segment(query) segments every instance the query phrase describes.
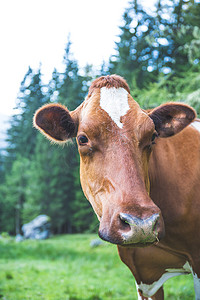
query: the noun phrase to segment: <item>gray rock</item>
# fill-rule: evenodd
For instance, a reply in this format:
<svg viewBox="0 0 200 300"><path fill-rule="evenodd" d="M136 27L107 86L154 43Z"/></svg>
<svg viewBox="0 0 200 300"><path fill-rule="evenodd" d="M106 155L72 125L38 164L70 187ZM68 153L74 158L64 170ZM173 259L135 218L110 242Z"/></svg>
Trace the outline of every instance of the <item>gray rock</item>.
<svg viewBox="0 0 200 300"><path fill-rule="evenodd" d="M98 247L104 244L105 243L101 240L99 239L95 239L90 242L90 247L93 248Z"/></svg>
<svg viewBox="0 0 200 300"><path fill-rule="evenodd" d="M15 241L17 242L21 242L25 239L24 238L21 234L17 234L15 238Z"/></svg>
<svg viewBox="0 0 200 300"><path fill-rule="evenodd" d="M50 234L50 218L46 215L40 215L38 216L30 222L22 226L22 230L25 239L39 239L37 240L45 239L49 238Z"/></svg>

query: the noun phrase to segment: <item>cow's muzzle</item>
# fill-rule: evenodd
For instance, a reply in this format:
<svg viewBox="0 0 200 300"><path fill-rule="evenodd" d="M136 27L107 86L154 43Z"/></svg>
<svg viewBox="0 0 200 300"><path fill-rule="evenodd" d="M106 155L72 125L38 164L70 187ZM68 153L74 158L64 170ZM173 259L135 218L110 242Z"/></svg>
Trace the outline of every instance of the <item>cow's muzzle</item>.
<svg viewBox="0 0 200 300"><path fill-rule="evenodd" d="M122 231L121 234L123 241L122 245L127 246L125 245L146 246L152 244L159 241L162 237L163 235L163 229L161 232L162 222L162 221L159 214L157 213L156 213L149 217L145 219L141 219L125 213L121 213L120 212L119 217L122 223L124 223L126 230Z"/></svg>
<svg viewBox="0 0 200 300"><path fill-rule="evenodd" d="M101 220L100 224L99 233L100 238L111 243L129 247L145 247L152 244L159 242L164 235L164 223L162 217L159 213L155 213L148 217L144 218L140 218L127 213L120 213L114 217L113 217L111 222Z"/></svg>

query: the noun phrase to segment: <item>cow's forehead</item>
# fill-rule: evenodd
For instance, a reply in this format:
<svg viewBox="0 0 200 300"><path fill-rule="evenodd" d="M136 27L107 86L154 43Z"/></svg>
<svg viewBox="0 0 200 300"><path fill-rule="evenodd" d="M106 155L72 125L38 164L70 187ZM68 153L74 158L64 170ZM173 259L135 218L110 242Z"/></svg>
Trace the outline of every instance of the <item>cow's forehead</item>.
<svg viewBox="0 0 200 300"><path fill-rule="evenodd" d="M82 108L81 116L81 120L84 124L91 121L96 123L112 123L116 125L119 129L123 129L125 123L129 122L133 123L137 123L139 120L148 118L147 114L143 112L143 111L140 107L137 102L133 100L133 99L126 89L122 87L109 87L105 87L95 89L91 95L86 99L84 104Z"/></svg>
<svg viewBox="0 0 200 300"><path fill-rule="evenodd" d="M104 130L104 128L109 130L112 126L112 131L117 131L113 128L120 130L118 131L124 130L126 131L134 127L136 131L145 120L149 119L148 115L142 110L137 102L132 98L130 94L130 90L125 80L119 76L115 75L109 76L103 76L97 79L92 83L87 97L83 103L81 111L81 117L79 121L80 126L79 129L83 129L88 128L89 130L93 129L95 132L99 129Z"/></svg>
<svg viewBox="0 0 200 300"><path fill-rule="evenodd" d="M127 113L130 108L128 100L128 91L121 87L117 88L113 87L112 88L102 87L100 90L100 106L111 118L118 127L121 128L123 127L123 123L121 122L121 118Z"/></svg>

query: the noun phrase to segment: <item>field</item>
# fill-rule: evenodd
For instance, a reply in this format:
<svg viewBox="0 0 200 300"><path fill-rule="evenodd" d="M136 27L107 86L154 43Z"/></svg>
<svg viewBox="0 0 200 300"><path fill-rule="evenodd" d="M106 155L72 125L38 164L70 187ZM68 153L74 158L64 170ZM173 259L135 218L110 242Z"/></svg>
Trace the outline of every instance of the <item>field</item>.
<svg viewBox="0 0 200 300"><path fill-rule="evenodd" d="M90 242L97 237L95 235L83 234L81 235L67 235L54 237L48 240L42 241L25 241L17 244L13 239L9 238L0 239L0 299L7 300L41 300L72 300L83 299L81 300L119 299L126 300L137 299L136 291L133 277L128 269L119 259L116 246L107 244L102 245L91 249ZM165 296L167 300L184 299L190 300L194 299L193 283L192 276L188 275L186 276L180 276L169 280L165 285Z"/></svg>

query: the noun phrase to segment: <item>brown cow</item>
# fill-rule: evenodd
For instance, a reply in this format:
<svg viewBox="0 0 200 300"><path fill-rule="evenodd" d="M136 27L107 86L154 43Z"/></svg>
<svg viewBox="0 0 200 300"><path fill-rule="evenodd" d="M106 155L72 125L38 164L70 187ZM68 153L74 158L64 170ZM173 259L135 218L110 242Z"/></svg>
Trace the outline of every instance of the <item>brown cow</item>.
<svg viewBox="0 0 200 300"><path fill-rule="evenodd" d="M102 239L118 245L119 254L122 260L130 269L136 279L139 299L164 299L163 284L167 279L177 275L193 273L196 299L200 299L200 213L200 132L194 127L199 124L197 120L188 126L196 117L195 111L189 106L179 103L167 103L147 112L141 109L131 96L129 88L125 80L118 76L113 75L99 78L92 83L87 98L75 111L69 112L64 106L57 104L49 104L39 109L36 113L33 125L51 140L60 143L66 142L68 139L76 136L80 155L80 172L82 188L87 198L90 202L100 222L99 235Z"/></svg>

